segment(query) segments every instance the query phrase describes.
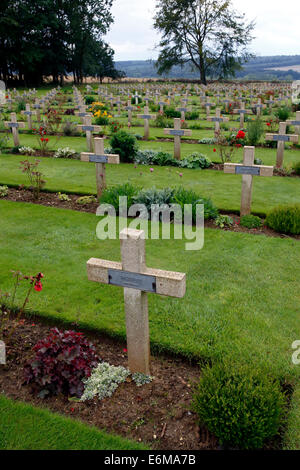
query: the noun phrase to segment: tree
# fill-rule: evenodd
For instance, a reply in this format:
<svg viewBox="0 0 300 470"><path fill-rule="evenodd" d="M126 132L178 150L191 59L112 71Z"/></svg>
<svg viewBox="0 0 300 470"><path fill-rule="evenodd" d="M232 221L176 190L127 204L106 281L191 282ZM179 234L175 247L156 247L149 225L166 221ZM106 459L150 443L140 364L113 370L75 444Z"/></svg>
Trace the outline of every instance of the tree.
<svg viewBox="0 0 300 470"><path fill-rule="evenodd" d="M153 26L163 35L159 44L160 52L156 66L159 74L168 73L174 65L183 65L188 63L199 71L201 83L206 84L207 76L222 78L234 76L236 70L240 69L242 63L248 60L252 56L247 50L247 46L252 39L251 33L254 27L254 22L247 23L244 14L237 13L231 6L231 0L159 0Z"/></svg>

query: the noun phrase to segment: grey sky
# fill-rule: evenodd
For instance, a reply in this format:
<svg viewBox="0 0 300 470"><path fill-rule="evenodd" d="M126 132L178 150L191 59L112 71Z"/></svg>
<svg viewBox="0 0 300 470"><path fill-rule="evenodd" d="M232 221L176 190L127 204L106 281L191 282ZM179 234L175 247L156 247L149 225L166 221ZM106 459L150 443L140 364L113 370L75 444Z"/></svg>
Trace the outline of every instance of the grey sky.
<svg viewBox="0 0 300 470"><path fill-rule="evenodd" d="M250 49L258 55L289 55L300 54L300 30L299 26L300 12L300 0L289 0L285 3L280 0L233 0L233 4L239 12L246 13L247 19L256 21L256 27L254 33L255 38ZM156 59L157 53L153 48L160 38L153 29L153 22L156 0L114 0L113 13L115 22L106 38L115 51L115 60L133 60Z"/></svg>

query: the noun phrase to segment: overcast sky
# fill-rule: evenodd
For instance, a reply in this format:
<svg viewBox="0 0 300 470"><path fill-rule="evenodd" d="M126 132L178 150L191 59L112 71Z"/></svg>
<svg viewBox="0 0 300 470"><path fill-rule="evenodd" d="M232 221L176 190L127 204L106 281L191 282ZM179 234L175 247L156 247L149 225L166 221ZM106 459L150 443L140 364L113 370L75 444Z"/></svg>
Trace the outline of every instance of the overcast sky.
<svg viewBox="0 0 300 470"><path fill-rule="evenodd" d="M281 0L233 0L233 4L239 12L246 13L247 20L255 20L256 26L254 33L255 38L250 49L258 55L300 55L300 29L299 25L300 11L300 0L289 0L285 2ZM154 59L158 56L154 48L155 44L159 41L159 37L153 29L153 22L156 0L114 0L113 13L115 22L106 38L115 51L115 60L141 60Z"/></svg>

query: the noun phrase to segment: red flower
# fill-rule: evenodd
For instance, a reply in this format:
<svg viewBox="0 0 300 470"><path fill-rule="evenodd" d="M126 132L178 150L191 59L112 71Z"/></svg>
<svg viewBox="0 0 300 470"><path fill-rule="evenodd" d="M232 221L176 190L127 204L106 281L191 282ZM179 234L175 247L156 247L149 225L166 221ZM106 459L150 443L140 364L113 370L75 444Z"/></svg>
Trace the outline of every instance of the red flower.
<svg viewBox="0 0 300 470"><path fill-rule="evenodd" d="M216 148L215 149L214 147L213 152L216 152Z"/></svg>
<svg viewBox="0 0 300 470"><path fill-rule="evenodd" d="M272 125L268 122L268 123L265 124L268 126Z"/></svg>
<svg viewBox="0 0 300 470"><path fill-rule="evenodd" d="M240 130L236 136L237 139L244 139L246 134L245 133L244 131Z"/></svg>
<svg viewBox="0 0 300 470"><path fill-rule="evenodd" d="M34 287L35 291L39 292L42 291L43 287L41 282L40 281L36 282L36 283Z"/></svg>

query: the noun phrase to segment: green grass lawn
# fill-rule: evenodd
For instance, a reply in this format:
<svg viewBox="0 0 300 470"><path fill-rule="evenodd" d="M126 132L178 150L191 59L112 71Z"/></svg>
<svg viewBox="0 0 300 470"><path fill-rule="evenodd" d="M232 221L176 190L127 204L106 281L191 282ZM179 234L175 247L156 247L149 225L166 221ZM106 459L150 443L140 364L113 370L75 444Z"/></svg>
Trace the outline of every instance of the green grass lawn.
<svg viewBox="0 0 300 470"><path fill-rule="evenodd" d="M44 409L40 409L21 402L15 402L2 395L0 398L0 450L141 450L147 448L141 444L132 442L123 438L103 432L96 428L87 426L81 422L52 413Z"/></svg>
<svg viewBox="0 0 300 470"><path fill-rule="evenodd" d="M239 211L241 194L241 176L225 174L214 170L192 170L155 166L152 174L148 166L140 166L135 169L133 164L121 164L119 165L107 165L107 184L110 186L128 181L141 188L149 188L155 186L159 188L172 187L182 185L186 188L192 189L202 196L211 198L218 208L224 210ZM69 192L87 194L96 194L96 186L95 165L75 160L42 158L39 168L44 175L46 182L45 190L60 192ZM275 177L270 178L264 177L254 177L252 213L266 214L271 208L281 204L300 202L300 179ZM26 177L20 170L20 163L25 157L13 155L0 155L0 184L17 185L23 184L28 185ZM30 156L29 160L34 161Z"/></svg>
<svg viewBox="0 0 300 470"><path fill-rule="evenodd" d="M147 258L149 267L187 272L187 294L183 300L171 299L149 294L151 342L158 349L163 349L208 360L224 357L264 364L277 376L297 376L298 369L291 364L291 345L299 336L298 308L299 304L300 244L297 240L264 237L209 229L205 231L205 245L202 251L186 252L183 240L147 240ZM118 240L98 241L95 232L98 219L94 215L27 204L2 201L0 205L1 238L0 275L1 289L5 291L11 287L11 269L31 274L41 271L45 273L45 287L42 294L34 293L29 307L42 315L51 316L61 320L72 321L77 317L80 324L101 330L125 338L125 327L122 289L88 282L86 275L86 262L91 256L114 260L120 260L120 249Z"/></svg>
<svg viewBox="0 0 300 470"><path fill-rule="evenodd" d="M50 136L48 146L49 150L56 150L62 147L69 147L73 149L77 152L87 152L86 137L62 137L58 139L54 136ZM187 143L187 140L182 139L182 144L181 149L183 157L190 155L195 152L199 152L208 156L212 161L221 162L218 152L214 152L214 145L200 144L193 144ZM173 154L174 150L174 146L173 142L163 142L154 140L145 141L138 141L139 148L144 149L150 149L164 151ZM255 156L261 159L265 165L275 165L276 161L276 149L256 147ZM300 150L287 148L284 154L284 165L287 166L299 161L300 155ZM21 146L29 146L33 148L38 148L36 136L28 134L19 134ZM199 133L198 137L194 136L194 138L207 138L213 137L213 131L193 131ZM243 158L243 149L237 149L233 158L233 162L240 162ZM156 134L162 136L162 129L151 129L151 136L154 138ZM7 147L13 147L13 142L11 136ZM143 128L136 128L137 132L143 135ZM109 148L109 139L106 144Z"/></svg>

